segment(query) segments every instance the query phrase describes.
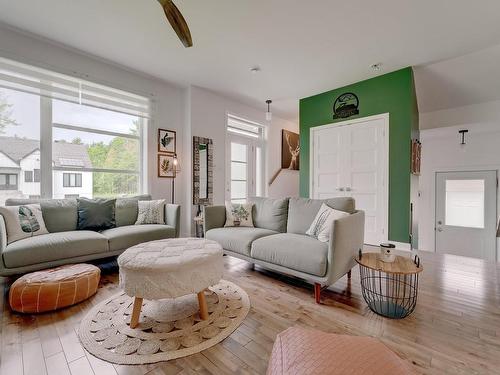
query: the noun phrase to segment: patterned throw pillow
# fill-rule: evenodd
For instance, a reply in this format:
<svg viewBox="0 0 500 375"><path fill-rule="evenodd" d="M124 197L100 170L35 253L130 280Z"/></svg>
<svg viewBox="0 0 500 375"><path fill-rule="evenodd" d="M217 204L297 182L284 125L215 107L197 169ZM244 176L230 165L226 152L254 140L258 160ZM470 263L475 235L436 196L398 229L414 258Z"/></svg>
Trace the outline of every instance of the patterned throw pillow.
<svg viewBox="0 0 500 375"><path fill-rule="evenodd" d="M7 244L23 239L49 233L44 222L41 209L40 204L30 204L28 205L14 206L0 207L0 213L5 219L7 234Z"/></svg>
<svg viewBox="0 0 500 375"><path fill-rule="evenodd" d="M307 235L317 238L320 242L328 242L330 239L330 235L333 224L334 221L344 217L349 216L349 214L345 212L334 209L330 207L323 203L318 212L310 227L306 232Z"/></svg>
<svg viewBox="0 0 500 375"><path fill-rule="evenodd" d="M165 200L152 200L150 201L138 201L138 216L135 225L150 224L165 224L164 209L166 202Z"/></svg>
<svg viewBox="0 0 500 375"><path fill-rule="evenodd" d="M254 227L252 215L252 210L253 204L249 203L243 204L238 204L234 203L226 202L226 218L225 227Z"/></svg>

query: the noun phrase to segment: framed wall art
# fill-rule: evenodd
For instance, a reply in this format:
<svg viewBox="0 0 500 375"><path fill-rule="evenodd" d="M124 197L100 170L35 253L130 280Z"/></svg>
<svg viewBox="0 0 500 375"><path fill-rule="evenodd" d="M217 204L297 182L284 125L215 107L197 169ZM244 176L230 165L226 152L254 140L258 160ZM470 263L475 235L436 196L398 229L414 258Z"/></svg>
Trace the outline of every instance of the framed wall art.
<svg viewBox="0 0 500 375"><path fill-rule="evenodd" d="M282 144L281 167L282 169L299 170L300 147L299 138L299 134L283 129L282 130Z"/></svg>
<svg viewBox="0 0 500 375"><path fill-rule="evenodd" d="M171 130L163 129L158 129L158 152L162 153L175 154L176 152L176 132Z"/></svg>
<svg viewBox="0 0 500 375"><path fill-rule="evenodd" d="M175 155L165 154L158 154L158 177L163 178L175 178L176 176L176 172L174 164L174 159Z"/></svg>

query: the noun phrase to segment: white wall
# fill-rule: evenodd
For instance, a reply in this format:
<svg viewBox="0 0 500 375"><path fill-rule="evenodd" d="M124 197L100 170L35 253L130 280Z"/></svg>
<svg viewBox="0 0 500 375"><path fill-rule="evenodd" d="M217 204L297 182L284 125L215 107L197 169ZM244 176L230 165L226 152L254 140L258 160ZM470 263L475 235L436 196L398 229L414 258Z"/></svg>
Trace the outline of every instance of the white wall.
<svg viewBox="0 0 500 375"><path fill-rule="evenodd" d="M273 116L273 120L269 124L265 119L265 112L242 104L203 88L192 86L186 90L186 129L184 141L185 148L191 150L192 144L192 136L198 136L212 138L214 145L214 204L224 204L225 194L226 130L227 113L265 125L267 129L266 134L267 147L266 162L266 187L271 175L281 166L281 129L287 129L298 133L298 124ZM298 172L292 171L285 171L268 190L268 195L273 197L298 196L299 182ZM194 210L192 206L187 206L183 212L186 228L190 228ZM182 173L189 176L189 185L191 185L191 152L183 158L189 167L184 169ZM186 190L186 202L192 202L192 188Z"/></svg>
<svg viewBox="0 0 500 375"><path fill-rule="evenodd" d="M500 107L497 106L496 110L487 103L475 106L461 107L453 110L439 111L419 115L422 123L426 129L421 130L420 134L422 145L422 156L421 175L419 181L419 195L418 201L419 211L419 249L435 251L434 241L435 237L434 229L435 217L435 173L441 171L497 170L500 174ZM469 131L466 137L466 146L462 149L459 145L460 140L458 130L467 128ZM487 113L480 111L485 108L489 109ZM431 123L434 129L428 129ZM497 254L500 247L497 243ZM499 206L496 213L500 213ZM448 126L453 123L457 126ZM479 118L479 122L474 121Z"/></svg>

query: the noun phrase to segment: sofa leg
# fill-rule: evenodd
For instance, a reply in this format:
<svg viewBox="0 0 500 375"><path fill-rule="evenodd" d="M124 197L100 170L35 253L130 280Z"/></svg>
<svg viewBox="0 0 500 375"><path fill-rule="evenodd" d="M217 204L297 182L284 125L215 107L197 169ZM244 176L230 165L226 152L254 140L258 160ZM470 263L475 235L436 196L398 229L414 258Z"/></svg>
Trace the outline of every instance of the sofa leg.
<svg viewBox="0 0 500 375"><path fill-rule="evenodd" d="M318 305L319 304L321 303L321 285L319 283L315 283L314 285L314 289L315 301Z"/></svg>
<svg viewBox="0 0 500 375"><path fill-rule="evenodd" d="M349 270L347 274L348 279L351 279L351 270Z"/></svg>

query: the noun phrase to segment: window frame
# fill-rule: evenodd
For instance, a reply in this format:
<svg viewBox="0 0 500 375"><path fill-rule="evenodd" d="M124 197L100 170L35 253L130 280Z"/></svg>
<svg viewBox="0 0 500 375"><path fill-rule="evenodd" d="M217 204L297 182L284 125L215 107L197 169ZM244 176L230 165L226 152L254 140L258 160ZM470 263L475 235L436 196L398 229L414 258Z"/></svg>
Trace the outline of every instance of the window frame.
<svg viewBox="0 0 500 375"><path fill-rule="evenodd" d="M227 112L226 117L226 193L225 197L226 201L232 201L231 196L231 184L232 180L231 173L231 145L232 141L247 145L247 190L245 200L260 193L260 196L266 196L267 192L267 185L265 184L267 173L266 164L267 130L267 126L240 116ZM237 122L247 123L249 127L254 127L258 129L253 132L235 129L230 124L233 119ZM260 176L257 176L257 171L261 172ZM235 199L234 200L242 201L243 199Z"/></svg>
<svg viewBox="0 0 500 375"><path fill-rule="evenodd" d="M30 170L25 170L24 173L24 182L29 183L35 182L34 181L34 172Z"/></svg>
<svg viewBox="0 0 500 375"><path fill-rule="evenodd" d="M125 138L136 138L139 144L137 170L130 170L95 168L78 168L78 172L98 172L120 174L133 174L138 176L137 194L144 194L148 192L148 157L147 153L148 143L148 128L153 121L155 104L152 94L129 89L116 88L106 83L102 84L97 80L88 80L88 75L77 73L69 75L16 61L4 58L0 54L0 65L5 71L0 80L4 89L38 96L40 101L39 135L40 153L40 166L37 173L32 170L33 178L31 182L40 182L40 198L52 198L55 191L54 171L62 171L75 172L75 167L59 166L53 165L52 151L53 147L53 128L70 128L87 133L96 133ZM87 107L95 108L114 113L120 113L134 116L139 120L138 133L135 135L105 130L92 129L82 124L78 126L53 123L53 100L69 102ZM5 185L7 189L11 186L19 189L23 177L22 172L18 172L15 185ZM10 177L6 177L8 183Z"/></svg>
<svg viewBox="0 0 500 375"><path fill-rule="evenodd" d="M82 187L83 175L82 173L78 172L63 172L63 188L78 188ZM72 176L73 178L73 183L72 180Z"/></svg>
<svg viewBox="0 0 500 375"><path fill-rule="evenodd" d="M6 183L0 185L0 191L5 191L18 190L19 188L19 175L15 173L0 173L1 176L5 176L5 179ZM11 184L11 180L12 176L14 176L16 181L14 185ZM15 187L13 188L10 187Z"/></svg>

